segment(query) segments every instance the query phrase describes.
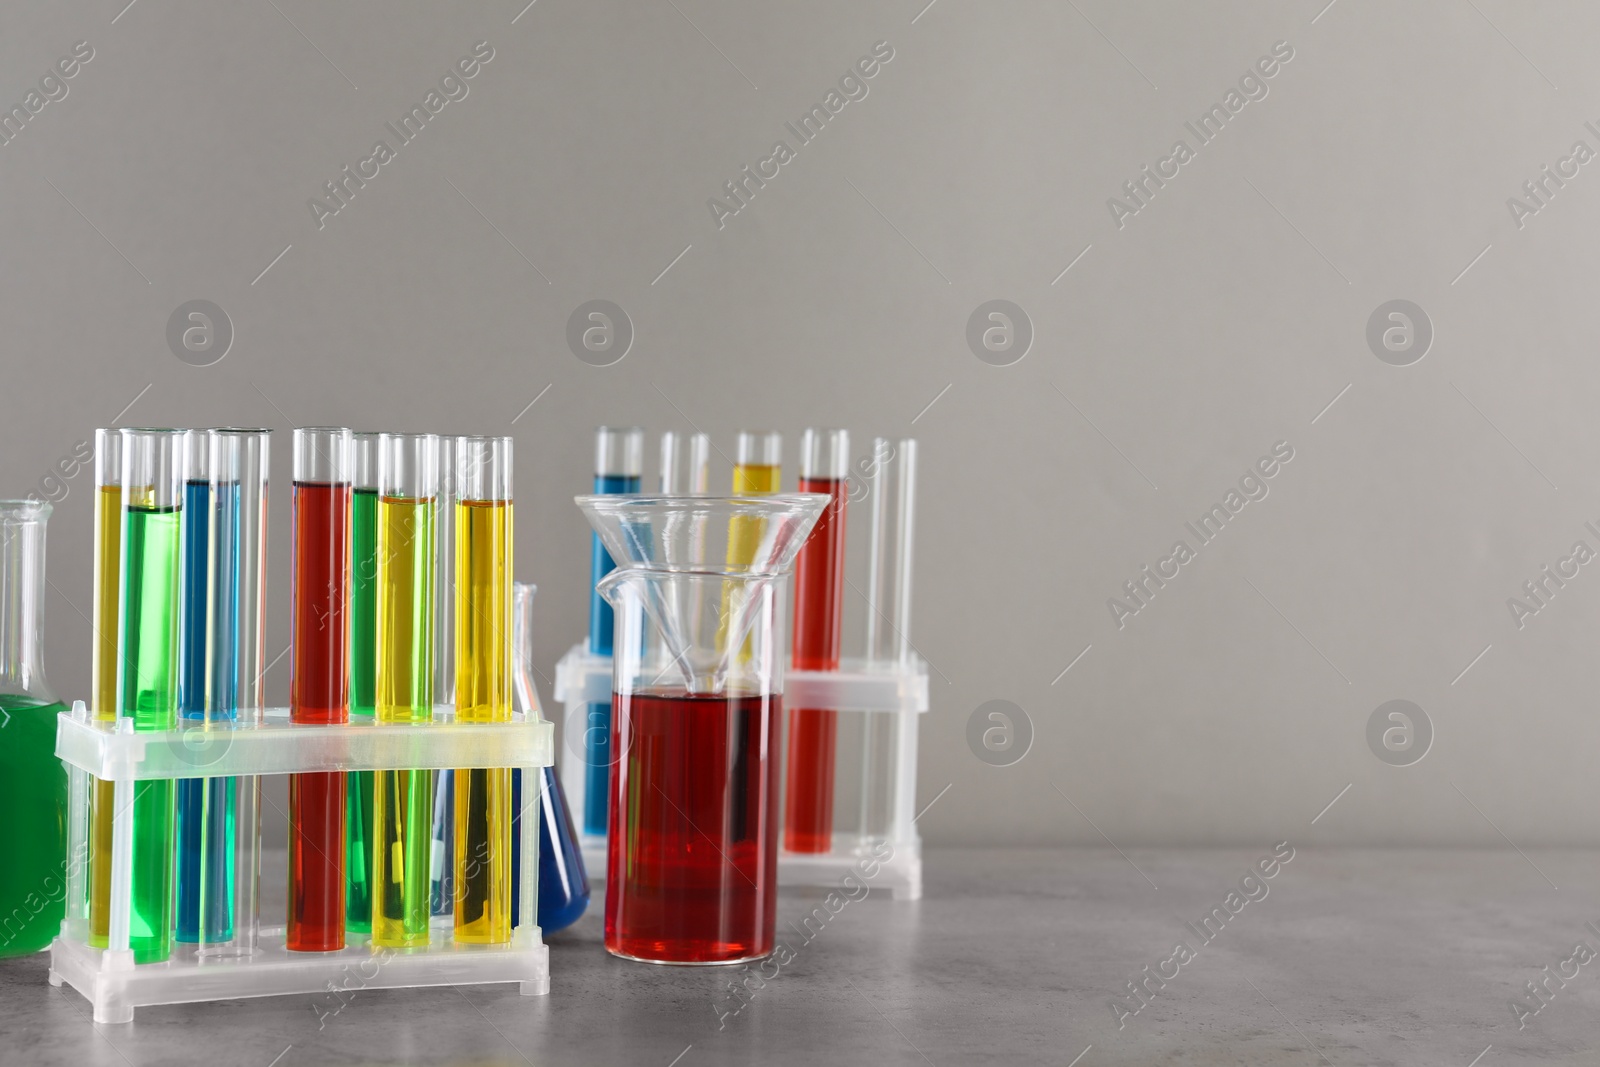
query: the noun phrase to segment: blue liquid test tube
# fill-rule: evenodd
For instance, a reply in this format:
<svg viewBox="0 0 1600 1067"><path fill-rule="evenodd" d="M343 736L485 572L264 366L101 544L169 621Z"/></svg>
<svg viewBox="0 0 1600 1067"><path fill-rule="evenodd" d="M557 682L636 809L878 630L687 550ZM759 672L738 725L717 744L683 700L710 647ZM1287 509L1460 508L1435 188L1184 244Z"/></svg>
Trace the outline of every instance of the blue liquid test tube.
<svg viewBox="0 0 1600 1067"><path fill-rule="evenodd" d="M180 447L184 450L187 475L184 492L180 561L179 683L178 704L181 728L199 728L205 720L207 647L211 631L208 607L208 566L211 532L210 431L189 430ZM176 941L195 944L202 940L201 891L205 853L206 779L181 779L177 785L178 871Z"/></svg>
<svg viewBox="0 0 1600 1067"><path fill-rule="evenodd" d="M610 771L611 704L607 703L589 704L584 739L585 773L583 833L602 836L607 830ZM625 428L600 427L596 432L596 461L593 491L597 494L624 494L640 492L643 465L644 431L639 427ZM616 566L597 534L592 535L589 651L596 655L611 656L613 649L613 610L593 588Z"/></svg>
<svg viewBox="0 0 1600 1067"><path fill-rule="evenodd" d="M240 626L246 580L241 555L243 544L241 473L245 458L265 457L264 431L190 431L181 581L180 666L180 711L183 727L203 730L207 723L235 721L240 700L242 643ZM176 940L212 946L235 941L238 920L249 925L254 916L235 916L240 889L247 887L246 902L254 902L253 888L236 885L237 790L241 781L232 777L180 780L178 802L178 899ZM198 766L207 763L219 740L201 735L183 748ZM243 877L254 879L253 856ZM253 819L254 804L246 803L246 816Z"/></svg>

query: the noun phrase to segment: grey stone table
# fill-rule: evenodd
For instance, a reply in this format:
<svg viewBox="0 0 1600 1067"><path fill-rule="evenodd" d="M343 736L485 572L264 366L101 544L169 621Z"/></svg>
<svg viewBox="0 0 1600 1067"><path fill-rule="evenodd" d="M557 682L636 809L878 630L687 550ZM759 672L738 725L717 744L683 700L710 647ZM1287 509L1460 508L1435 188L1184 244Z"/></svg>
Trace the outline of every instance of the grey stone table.
<svg viewBox="0 0 1600 1067"><path fill-rule="evenodd" d="M76 992L48 987L44 956L0 962L0 1064L204 1064L290 1067L309 1063L613 1064L690 1067L708 1064L1137 1064L1406 1065L1600 1064L1600 958L1578 963L1580 942L1600 952L1600 852L1301 848L1267 878L1247 875L1272 850L950 849L929 851L925 900L904 905L876 895L845 905L807 944L791 933L796 956L731 1015L730 969L658 968L616 960L603 953L598 909L552 940L553 991L547 998L520 998L508 987L358 992L342 1008L330 997L299 996L140 1009L133 1024L95 1027ZM780 926L803 917L822 897L795 893L780 901ZM1524 985L1543 981L1538 998Z"/></svg>

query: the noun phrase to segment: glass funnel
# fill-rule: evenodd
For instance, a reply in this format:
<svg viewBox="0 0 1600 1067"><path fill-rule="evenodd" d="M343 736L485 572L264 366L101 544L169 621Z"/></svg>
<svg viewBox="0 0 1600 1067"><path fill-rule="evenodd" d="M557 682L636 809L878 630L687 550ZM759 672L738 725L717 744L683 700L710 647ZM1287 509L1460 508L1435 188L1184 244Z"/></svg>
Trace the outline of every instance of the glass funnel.
<svg viewBox="0 0 1600 1067"><path fill-rule="evenodd" d="M7 855L0 865L0 957L34 952L47 947L60 928L66 905L66 776L61 762L55 757L56 715L63 709L45 676L42 643L45 578L45 534L52 505L42 501L0 501L0 809L6 822Z"/></svg>
<svg viewBox="0 0 1600 1067"><path fill-rule="evenodd" d="M765 956L772 949L775 925L777 837L775 764L783 683L783 579L828 498L817 493L754 497L589 496L577 501L618 566L598 587L614 611L612 736L605 944L614 955L651 962L689 964L735 963Z"/></svg>

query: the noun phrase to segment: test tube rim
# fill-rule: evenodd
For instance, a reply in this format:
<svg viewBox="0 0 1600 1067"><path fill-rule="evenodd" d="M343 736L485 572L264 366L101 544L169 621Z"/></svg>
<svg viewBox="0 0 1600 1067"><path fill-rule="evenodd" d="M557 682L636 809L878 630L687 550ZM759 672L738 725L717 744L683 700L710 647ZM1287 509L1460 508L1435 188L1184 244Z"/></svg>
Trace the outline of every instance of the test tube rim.
<svg viewBox="0 0 1600 1067"><path fill-rule="evenodd" d="M183 463L185 469L184 478L186 482L207 483L211 482L212 441L216 431L212 428L191 428L183 431L182 446L185 452Z"/></svg>
<svg viewBox="0 0 1600 1067"><path fill-rule="evenodd" d="M666 430L660 435L658 452L659 466L659 486L661 494L674 493L673 487L677 485L679 446L681 434L674 430Z"/></svg>
<svg viewBox="0 0 1600 1067"><path fill-rule="evenodd" d="M354 458L354 440L352 431L348 427L334 426L294 427L291 448L291 481L297 485L321 485L344 486L352 484L352 469ZM309 443L315 434L335 436L342 442L344 455L336 459L331 456L326 457L326 466L332 470L331 477L300 477L299 472L302 466L301 451L303 441Z"/></svg>
<svg viewBox="0 0 1600 1067"><path fill-rule="evenodd" d="M183 506L183 488L188 475L183 438L192 432L190 428L152 427L118 427L122 447L118 462L122 469L119 485L123 488L122 508L125 513L131 510L145 511L153 507L165 511L181 511ZM150 464L166 447L171 449L170 468L162 472L158 462L153 469L159 482L130 478L129 464ZM134 440L148 443L157 450L146 457L128 446Z"/></svg>
<svg viewBox="0 0 1600 1067"><path fill-rule="evenodd" d="M378 463L378 494L385 498L436 502L442 493L440 459L443 449L441 435L429 432L381 432L380 437ZM432 454L426 458L418 457L413 469L403 476L393 470L394 460L389 454L390 448L430 447ZM390 486L407 480L417 486L416 490L394 489Z"/></svg>
<svg viewBox="0 0 1600 1067"><path fill-rule="evenodd" d="M122 452L123 442L119 428L101 427L95 430L96 449L95 454L95 486L100 487L115 487L120 489L122 485ZM102 447L112 455L107 456L102 454Z"/></svg>
<svg viewBox="0 0 1600 1067"><path fill-rule="evenodd" d="M645 429L639 426L620 426L600 425L595 430L595 474L599 477L616 477L633 478L643 476ZM615 458L615 463L607 462L608 457Z"/></svg>
<svg viewBox="0 0 1600 1067"><path fill-rule="evenodd" d="M687 487L691 495L707 495L709 491L709 463L712 446L709 434L697 431L688 438L688 459L691 484Z"/></svg>
<svg viewBox="0 0 1600 1067"><path fill-rule="evenodd" d="M513 500L514 452L514 438L509 435L458 435L453 437L449 464L444 464L441 456L441 466L450 466L453 476L453 498L457 501L509 503ZM463 476L463 469L468 463L468 453L474 448L484 447L488 455L498 455L497 461L504 469L499 479L489 477L474 480ZM466 488L470 483L476 487L470 494Z"/></svg>
<svg viewBox="0 0 1600 1067"><path fill-rule="evenodd" d="M380 439L386 431L353 431L351 436L352 466L351 484L356 491L376 492L378 488L378 451ZM363 470L365 461L362 455L362 447L366 444L370 444L372 452L370 459L370 470Z"/></svg>
<svg viewBox="0 0 1600 1067"><path fill-rule="evenodd" d="M850 468L850 434L848 428L830 427L807 427L802 434L799 459L799 477L808 480L843 480L848 477Z"/></svg>
<svg viewBox="0 0 1600 1067"><path fill-rule="evenodd" d="M766 430L737 430L735 441L735 466L781 466L782 458L783 435L780 431ZM756 458L745 458L747 454L747 445Z"/></svg>
<svg viewBox="0 0 1600 1067"><path fill-rule="evenodd" d="M53 505L47 500L32 500L25 498L0 499L0 513L6 521L32 521L39 518L47 518L53 510ZM35 514L21 514L31 510ZM13 512L18 514L7 514Z"/></svg>

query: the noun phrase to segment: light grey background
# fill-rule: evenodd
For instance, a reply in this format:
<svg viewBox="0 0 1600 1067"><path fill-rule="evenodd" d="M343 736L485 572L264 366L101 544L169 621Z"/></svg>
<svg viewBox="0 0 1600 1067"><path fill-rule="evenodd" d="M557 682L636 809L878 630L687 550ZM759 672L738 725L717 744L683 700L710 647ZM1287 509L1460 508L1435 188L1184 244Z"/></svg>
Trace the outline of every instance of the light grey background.
<svg viewBox="0 0 1600 1067"><path fill-rule="evenodd" d="M570 497L586 489L594 424L708 430L725 453L740 426L782 429L791 457L804 425L829 424L923 443L914 641L934 668L919 787L928 839L954 842L1243 843L1307 834L1328 842L1596 843L1600 566L1588 566L1519 631L1505 601L1600 522L1593 413L1600 395L1593 313L1600 164L1587 166L1519 231L1505 202L1600 119L1600 11L1584 3L1438 2L974 3L969 0L744 5L720 0L506 0L478 4L17 0L0 9L0 102L20 99L80 39L96 56L0 155L5 383L0 420L0 483L20 497L98 425L262 425L275 427L270 654L287 645L289 427L312 424L516 435L517 574L540 583L537 660L544 672L585 629L588 535ZM65 697L88 690L91 473L72 478L50 526L49 666ZM1119 631L1105 603L1281 440L1295 457L1225 531ZM320 231L306 206L481 39L496 54L453 104ZM1120 230L1106 204L1280 40L1295 50L1269 87ZM880 39L895 58L721 231L705 201L775 141ZM625 307L637 331L631 354L613 367L585 366L565 346L567 315L597 297ZM234 322L233 350L214 367L186 366L165 345L168 314L191 299L215 300ZM991 298L1017 302L1033 320L1033 350L1013 367L987 366L966 347L967 316ZM1416 301L1433 320L1433 349L1409 368L1380 363L1364 340L1372 309L1396 297ZM1388 766L1367 749L1367 717L1389 699L1414 700L1433 721L1433 750L1413 767ZM1026 759L997 769L968 750L968 715L993 698L1024 707L1036 733ZM269 677L274 701L287 697L286 659Z"/></svg>

